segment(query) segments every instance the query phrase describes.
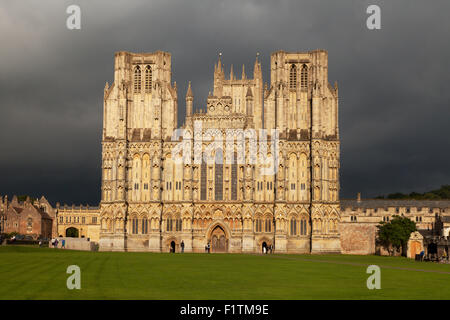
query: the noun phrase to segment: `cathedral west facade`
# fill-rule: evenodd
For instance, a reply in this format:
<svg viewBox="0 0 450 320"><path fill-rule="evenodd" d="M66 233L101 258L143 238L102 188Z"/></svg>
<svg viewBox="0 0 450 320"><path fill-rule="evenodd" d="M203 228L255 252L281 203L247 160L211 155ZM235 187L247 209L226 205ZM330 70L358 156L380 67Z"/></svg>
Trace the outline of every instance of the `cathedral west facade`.
<svg viewBox="0 0 450 320"><path fill-rule="evenodd" d="M337 253L341 251L340 237L339 168L340 146L338 120L338 85L331 86L328 81L328 58L326 50L308 52L276 52L271 55L270 85L264 84L261 64L256 57L252 76L247 76L244 67L240 76L235 75L233 69L225 77L225 70L220 57L214 68L213 90L206 100L206 112L195 112L193 91L190 83L186 96L186 116L182 128L177 127L178 100L176 83L171 80L171 55L166 52L142 53L119 52L115 54L114 84L105 86L102 149L102 195L100 207L100 251L146 251L159 252L180 251L180 243L184 243L184 252L204 252L205 245L210 244L212 252L260 253L263 247L273 246L276 253Z"/></svg>

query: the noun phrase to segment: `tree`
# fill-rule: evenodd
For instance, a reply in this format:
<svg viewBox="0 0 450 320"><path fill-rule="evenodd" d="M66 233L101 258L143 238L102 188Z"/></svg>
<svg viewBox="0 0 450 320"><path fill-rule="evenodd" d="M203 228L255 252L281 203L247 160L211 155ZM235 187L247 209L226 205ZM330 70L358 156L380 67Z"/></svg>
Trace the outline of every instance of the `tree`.
<svg viewBox="0 0 450 320"><path fill-rule="evenodd" d="M378 240L389 252L391 256L394 252L394 249L402 249L402 254L405 252L406 246L412 232L416 231L416 225L413 221L406 217L396 215L388 222L382 222L377 226L378 230Z"/></svg>
<svg viewBox="0 0 450 320"><path fill-rule="evenodd" d="M442 185L440 189L434 190L428 192L422 193L412 192L409 194L404 194L399 192L395 193L388 194L386 197L383 195L376 197L376 199L403 199L426 200L443 200L450 199L450 185Z"/></svg>

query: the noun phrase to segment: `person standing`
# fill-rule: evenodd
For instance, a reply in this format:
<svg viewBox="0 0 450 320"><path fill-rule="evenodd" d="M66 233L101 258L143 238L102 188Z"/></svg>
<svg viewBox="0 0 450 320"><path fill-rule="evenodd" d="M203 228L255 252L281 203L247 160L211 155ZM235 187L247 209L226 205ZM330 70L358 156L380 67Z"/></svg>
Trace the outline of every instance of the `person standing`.
<svg viewBox="0 0 450 320"><path fill-rule="evenodd" d="M182 239L181 244L181 253L184 253L184 242Z"/></svg>
<svg viewBox="0 0 450 320"><path fill-rule="evenodd" d="M65 249L65 239L62 239L62 244L61 248Z"/></svg>
<svg viewBox="0 0 450 320"><path fill-rule="evenodd" d="M207 252L210 253L210 244L208 241L207 248Z"/></svg>

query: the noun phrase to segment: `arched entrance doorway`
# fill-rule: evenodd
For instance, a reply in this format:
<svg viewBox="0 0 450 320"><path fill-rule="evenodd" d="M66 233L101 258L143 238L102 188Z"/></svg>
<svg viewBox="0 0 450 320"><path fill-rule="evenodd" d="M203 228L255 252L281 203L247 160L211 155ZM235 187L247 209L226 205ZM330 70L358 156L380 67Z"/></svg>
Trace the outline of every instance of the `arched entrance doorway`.
<svg viewBox="0 0 450 320"><path fill-rule="evenodd" d="M66 237L71 237L78 238L79 236L79 232L77 228L71 227L66 229Z"/></svg>
<svg viewBox="0 0 450 320"><path fill-rule="evenodd" d="M174 241L173 240L170 244L170 251L171 253L175 253L176 247L176 245Z"/></svg>
<svg viewBox="0 0 450 320"><path fill-rule="evenodd" d="M227 252L228 242L226 238L225 231L220 226L216 226L212 232L211 235L211 248L212 252Z"/></svg>
<svg viewBox="0 0 450 320"><path fill-rule="evenodd" d="M267 243L265 242L263 242L262 245L262 253L267 253L268 249Z"/></svg>

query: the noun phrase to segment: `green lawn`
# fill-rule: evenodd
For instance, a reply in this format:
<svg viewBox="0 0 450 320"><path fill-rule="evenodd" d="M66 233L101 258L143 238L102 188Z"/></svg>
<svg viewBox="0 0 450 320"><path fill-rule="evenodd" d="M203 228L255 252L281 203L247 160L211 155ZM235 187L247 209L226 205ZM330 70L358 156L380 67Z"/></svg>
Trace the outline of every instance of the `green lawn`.
<svg viewBox="0 0 450 320"><path fill-rule="evenodd" d="M172 254L85 252L21 246L1 246L0 251L0 299L450 299L450 265L441 265L433 263L417 262L405 258L391 257L334 255L261 255L225 254ZM366 267L372 264L379 265L381 269L381 290L368 290L366 286ZM81 290L67 290L66 281L69 276L66 272L67 267L74 264L81 268Z"/></svg>

